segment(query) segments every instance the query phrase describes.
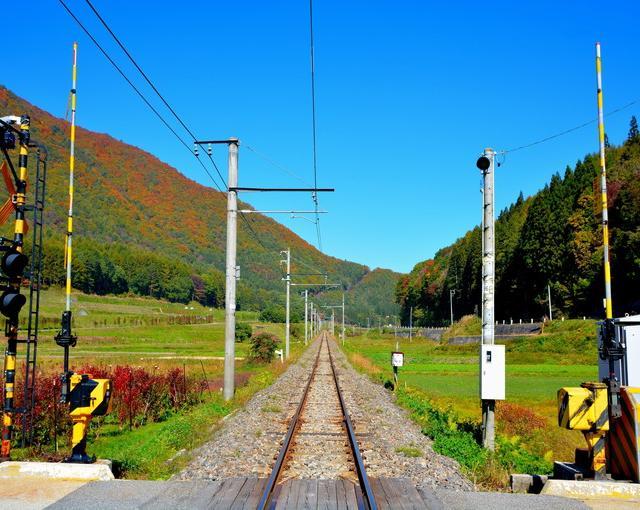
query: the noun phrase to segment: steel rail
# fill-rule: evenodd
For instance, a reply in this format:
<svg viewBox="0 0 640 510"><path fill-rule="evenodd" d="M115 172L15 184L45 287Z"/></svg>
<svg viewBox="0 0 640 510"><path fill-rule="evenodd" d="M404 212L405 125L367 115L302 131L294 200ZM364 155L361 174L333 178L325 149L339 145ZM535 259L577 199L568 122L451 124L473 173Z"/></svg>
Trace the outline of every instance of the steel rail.
<svg viewBox="0 0 640 510"><path fill-rule="evenodd" d="M257 507L260 510L271 509L275 508L279 491L278 481L282 472L291 447L293 438L300 424L300 416L305 405L310 387L314 379L319 362L322 343L326 342L335 386L337 391L343 417L342 418L350 445L362 494L357 494L358 510L377 510L377 506L373 492L366 473L361 453L358 446L354 431L339 384L332 354L325 334L321 341L311 374L306 384L302 398L292 418L282 446L271 474L263 490L263 494Z"/></svg>
<svg viewBox="0 0 640 510"><path fill-rule="evenodd" d="M260 510L275 507L275 499L271 500L275 490L287 456L291 447L293 437L300 423L300 416L306 402L310 386L315 376L316 370L318 366L322 344L321 343L310 375L306 385L300 402L292 418L282 446L270 476L266 484L261 498L257 508Z"/></svg>
<svg viewBox="0 0 640 510"><path fill-rule="evenodd" d="M332 353L327 341L327 346L329 354L331 368L340 403L342 410L343 418L349 441L356 467L356 471L365 505L364 508L371 510L377 510L377 506L372 488L367 475L362 457L357 441L353 427L339 384Z"/></svg>

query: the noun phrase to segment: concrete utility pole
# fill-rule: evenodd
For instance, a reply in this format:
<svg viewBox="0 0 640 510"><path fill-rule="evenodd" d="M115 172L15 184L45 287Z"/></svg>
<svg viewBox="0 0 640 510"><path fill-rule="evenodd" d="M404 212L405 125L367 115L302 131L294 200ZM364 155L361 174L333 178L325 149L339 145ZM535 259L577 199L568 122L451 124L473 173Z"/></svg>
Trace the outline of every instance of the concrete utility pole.
<svg viewBox="0 0 640 510"><path fill-rule="evenodd" d="M413 308L411 305L410 309L409 328L409 338L410 344L412 341L412 322Z"/></svg>
<svg viewBox="0 0 640 510"><path fill-rule="evenodd" d="M335 315L334 310L332 310L331 323L332 332L332 336L335 336Z"/></svg>
<svg viewBox="0 0 640 510"><path fill-rule="evenodd" d="M553 319L552 310L551 297L550 286L548 283L548 298L549 316L549 320L552 321Z"/></svg>
<svg viewBox="0 0 640 510"><path fill-rule="evenodd" d="M308 343L308 290L304 290L305 300L305 347Z"/></svg>
<svg viewBox="0 0 640 510"><path fill-rule="evenodd" d="M286 309L285 332L285 358L288 359L289 357L290 345L290 294L291 274L290 259L291 261L290 252L289 248L285 251L283 251L280 253L286 255L286 259L281 261L281 262L286 264L286 276L284 279L286 283Z"/></svg>
<svg viewBox="0 0 640 510"><path fill-rule="evenodd" d="M449 294L450 292L450 323L452 326L454 321L453 308L453 294L454 296L456 290L454 289L450 289Z"/></svg>
<svg viewBox="0 0 640 510"><path fill-rule="evenodd" d="M344 346L345 334L345 296L343 291L342 298L342 338L343 344Z"/></svg>
<svg viewBox="0 0 640 510"><path fill-rule="evenodd" d="M483 174L483 238L482 271L483 292L482 301L482 344L494 345L494 329L495 323L494 319L495 257L494 220L494 162L495 152L488 147L484 152L484 157L478 160L478 166ZM495 450L495 400L482 400L482 412L483 446L491 450Z"/></svg>
<svg viewBox="0 0 640 510"><path fill-rule="evenodd" d="M225 401L234 398L235 340L236 283L237 220L237 193L234 188L238 186L238 138L230 138L228 145L228 184L229 190L227 194L227 228L226 251L226 277L225 300L225 349L224 372L224 387L223 394Z"/></svg>

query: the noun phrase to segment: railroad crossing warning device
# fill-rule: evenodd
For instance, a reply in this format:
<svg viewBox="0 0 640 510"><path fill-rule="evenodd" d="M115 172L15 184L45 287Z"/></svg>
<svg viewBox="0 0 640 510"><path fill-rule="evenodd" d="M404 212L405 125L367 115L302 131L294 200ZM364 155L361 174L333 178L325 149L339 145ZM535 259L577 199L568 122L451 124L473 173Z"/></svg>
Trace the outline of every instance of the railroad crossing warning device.
<svg viewBox="0 0 640 510"><path fill-rule="evenodd" d="M4 396L0 458L9 459L12 437L17 415L22 414L22 447L31 439L32 411L35 397L34 386L38 327L42 234L44 199L44 185L46 177L46 157L41 156L39 145L31 140L29 115L0 117L0 149L4 158L0 169L9 197L0 208L0 224L6 221L13 213L15 218L13 239L0 237L0 313L6 318L5 333L7 340L4 362ZM27 189L29 152L32 147L37 147L34 205L27 205ZM20 323L19 316L22 308L27 302L27 297L20 292L24 278L29 280L29 309L26 338L19 338ZM25 363L22 395L16 395L16 372L18 344L25 344ZM33 211L35 227L30 259L24 252L24 241L27 230L26 215L27 211ZM17 171L8 152L18 148Z"/></svg>
<svg viewBox="0 0 640 510"><path fill-rule="evenodd" d="M592 476L598 480L606 479L606 467L605 436L609 429L609 422L607 388L607 384L594 382L595 383L584 383L578 388L561 388L558 392L558 423L560 427L582 431L587 443L587 449L577 449L575 465L568 467L562 463L565 470L581 472L585 476Z"/></svg>
<svg viewBox="0 0 640 510"><path fill-rule="evenodd" d="M95 457L90 457L86 452L86 438L90 422L93 416L101 416L107 414L111 407L111 381L107 379L93 379L90 374L77 374L70 370L69 363L69 349L77 344L77 338L72 332L72 314L71 307L73 214L74 192L75 142L76 95L77 59L77 43L73 43L73 56L71 101L71 121L69 175L69 203L67 229L65 241L66 305L61 317L61 329L55 337L56 343L64 349L61 398L61 402L69 404L70 416L73 423L71 439L72 453L66 462L79 463L91 463L95 461Z"/></svg>
<svg viewBox="0 0 640 510"><path fill-rule="evenodd" d="M391 356L391 363L393 368L394 380L394 392L397 387L398 383L398 368L404 366L404 352L394 351Z"/></svg>
<svg viewBox="0 0 640 510"><path fill-rule="evenodd" d="M603 479L608 477L607 472L613 479L640 481L640 316L631 316L602 321L599 325L599 369L601 382L583 383L580 388L561 388L558 393L558 422L560 427L582 431L587 442L587 449L576 449L575 463L555 462L554 467L554 477L576 479L586 478ZM615 392L610 390L615 384Z"/></svg>

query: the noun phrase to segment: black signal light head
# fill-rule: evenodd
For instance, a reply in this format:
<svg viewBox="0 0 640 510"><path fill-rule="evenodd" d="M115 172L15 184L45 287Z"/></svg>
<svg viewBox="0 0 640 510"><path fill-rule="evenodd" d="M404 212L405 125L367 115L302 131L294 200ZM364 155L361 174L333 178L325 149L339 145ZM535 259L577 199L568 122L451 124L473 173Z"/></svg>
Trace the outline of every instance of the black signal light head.
<svg viewBox="0 0 640 510"><path fill-rule="evenodd" d="M3 255L0 261L0 267L3 273L10 278L16 278L22 276L28 263L28 257L24 254L18 251L13 247L7 250Z"/></svg>
<svg viewBox="0 0 640 510"><path fill-rule="evenodd" d="M489 168L491 163L489 159L487 157L483 155L478 159L476 164L477 168L483 171L485 171Z"/></svg>
<svg viewBox="0 0 640 510"><path fill-rule="evenodd" d="M0 297L0 313L10 319L15 319L26 302L26 298L27 297L15 290L11 289L12 290L5 290Z"/></svg>

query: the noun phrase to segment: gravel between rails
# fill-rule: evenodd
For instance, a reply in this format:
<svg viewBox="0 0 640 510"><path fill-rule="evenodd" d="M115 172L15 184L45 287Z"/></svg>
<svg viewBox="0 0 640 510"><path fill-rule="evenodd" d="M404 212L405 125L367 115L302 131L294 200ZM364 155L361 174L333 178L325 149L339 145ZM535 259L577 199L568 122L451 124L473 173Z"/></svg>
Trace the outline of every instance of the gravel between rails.
<svg viewBox="0 0 640 510"><path fill-rule="evenodd" d="M433 452L431 442L410 419L407 412L396 405L392 394L352 368L334 342L329 340L344 399L355 429L369 477L407 477L419 487L469 491L474 489L473 484L460 474L458 462ZM288 424L296 409L313 365L320 343L318 339L272 386L257 393L244 408L228 418L212 439L194 452L194 460L173 479L207 479L212 480L237 477L268 477L287 430ZM317 465L296 466L297 477L330 478L326 463L318 461ZM342 466L342 442L335 445L336 454L335 465ZM320 372L330 371L328 363L325 370L321 361ZM318 412L317 419L323 413L315 409L306 418ZM316 400L313 393L308 397L311 404ZM309 431L313 432L315 425L309 424ZM307 439L311 440L314 434L308 434ZM309 447L315 448L310 440Z"/></svg>
<svg viewBox="0 0 640 510"><path fill-rule="evenodd" d="M306 401L299 420L300 425L289 451L289 457L281 476L281 483L289 479L337 479L346 478L357 483L354 463L342 419L342 411L332 372L327 343L322 343L316 371L310 386Z"/></svg>

